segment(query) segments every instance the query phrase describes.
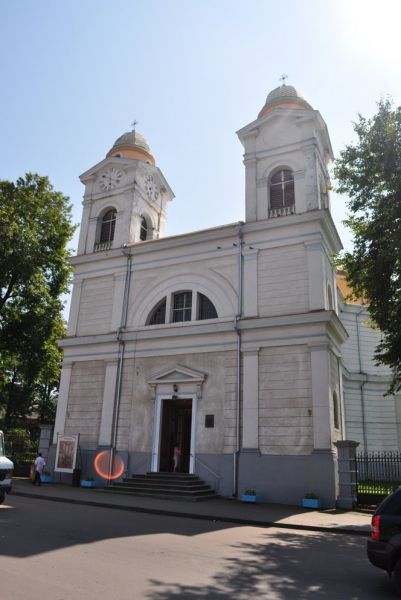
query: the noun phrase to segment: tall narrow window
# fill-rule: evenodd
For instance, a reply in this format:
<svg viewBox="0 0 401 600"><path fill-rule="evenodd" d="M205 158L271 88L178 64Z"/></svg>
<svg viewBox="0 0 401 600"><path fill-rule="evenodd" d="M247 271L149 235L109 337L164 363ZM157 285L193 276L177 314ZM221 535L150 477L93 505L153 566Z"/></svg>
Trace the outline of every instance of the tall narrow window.
<svg viewBox="0 0 401 600"><path fill-rule="evenodd" d="M333 412L334 428L338 430L340 429L339 409L337 393L334 390L333 395Z"/></svg>
<svg viewBox="0 0 401 600"><path fill-rule="evenodd" d="M294 183L293 173L289 170L280 170L271 177L270 186L270 209L279 209L294 206L295 202Z"/></svg>
<svg viewBox="0 0 401 600"><path fill-rule="evenodd" d="M142 217L141 221L140 232L140 239L141 241L145 241L147 239L148 235L148 226L147 221L145 217Z"/></svg>
<svg viewBox="0 0 401 600"><path fill-rule="evenodd" d="M116 217L116 209L111 209L105 213L102 219L100 235L99 243L105 243L113 241L114 237Z"/></svg>
<svg viewBox="0 0 401 600"><path fill-rule="evenodd" d="M154 308L150 314L147 323L149 325L164 324L166 315L166 298L163 298Z"/></svg>
<svg viewBox="0 0 401 600"><path fill-rule="evenodd" d="M198 296L198 319L200 320L217 318L217 312L212 302L203 294L199 293Z"/></svg>
<svg viewBox="0 0 401 600"><path fill-rule="evenodd" d="M186 292L179 292L174 294L173 297L172 318L172 322L191 321L192 303L192 294L191 290Z"/></svg>

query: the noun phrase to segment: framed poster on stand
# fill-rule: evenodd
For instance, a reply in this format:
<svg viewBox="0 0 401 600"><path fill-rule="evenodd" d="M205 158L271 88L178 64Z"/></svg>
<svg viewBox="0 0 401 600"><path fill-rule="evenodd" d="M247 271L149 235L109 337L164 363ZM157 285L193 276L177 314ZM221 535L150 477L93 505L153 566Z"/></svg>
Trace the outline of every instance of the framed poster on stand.
<svg viewBox="0 0 401 600"><path fill-rule="evenodd" d="M55 465L54 472L69 473L73 473L75 468L79 438L79 435L64 435L58 434L57 439L57 444Z"/></svg>

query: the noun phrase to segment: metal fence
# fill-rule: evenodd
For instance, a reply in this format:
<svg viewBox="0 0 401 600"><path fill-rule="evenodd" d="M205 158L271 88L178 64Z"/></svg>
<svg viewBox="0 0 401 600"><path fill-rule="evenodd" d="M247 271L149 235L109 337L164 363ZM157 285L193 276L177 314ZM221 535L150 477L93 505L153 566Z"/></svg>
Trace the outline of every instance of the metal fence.
<svg viewBox="0 0 401 600"><path fill-rule="evenodd" d="M357 488L358 502L366 503L366 496L371 495L377 497L381 496L384 497L391 492L397 487L401 485L401 452L397 451L392 451L388 452L363 452L357 453L356 459L357 479Z"/></svg>

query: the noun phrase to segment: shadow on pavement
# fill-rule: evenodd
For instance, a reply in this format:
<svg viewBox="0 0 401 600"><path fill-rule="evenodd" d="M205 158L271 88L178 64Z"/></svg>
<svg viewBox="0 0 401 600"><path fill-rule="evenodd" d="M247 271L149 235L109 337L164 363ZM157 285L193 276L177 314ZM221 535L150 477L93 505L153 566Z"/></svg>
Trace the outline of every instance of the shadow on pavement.
<svg viewBox="0 0 401 600"><path fill-rule="evenodd" d="M392 582L386 574L369 565L365 550L365 540L341 535L317 533L297 533L269 530L265 538L265 543L255 544L241 544L234 547L235 557L227 560L225 569L213 577L213 583L200 587L187 586L180 583L168 584L156 579L150 581L151 588L146 597L152 600L171 600L182 597L186 600L233 598L240 599L258 598L297 599L358 600L379 599L384 600L397 597Z"/></svg>

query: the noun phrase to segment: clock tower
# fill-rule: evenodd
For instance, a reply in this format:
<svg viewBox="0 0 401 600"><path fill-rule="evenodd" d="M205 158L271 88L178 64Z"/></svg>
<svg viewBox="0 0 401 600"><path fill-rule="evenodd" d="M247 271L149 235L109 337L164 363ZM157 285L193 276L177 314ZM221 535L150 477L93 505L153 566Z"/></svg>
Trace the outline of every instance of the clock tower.
<svg viewBox="0 0 401 600"><path fill-rule="evenodd" d="M166 204L175 197L160 169L155 165L155 160L144 137L134 129L120 136L107 154L105 159L81 175L80 180L85 186L82 218L78 249L78 255L102 252L130 244L158 238L162 235L166 217Z"/></svg>

